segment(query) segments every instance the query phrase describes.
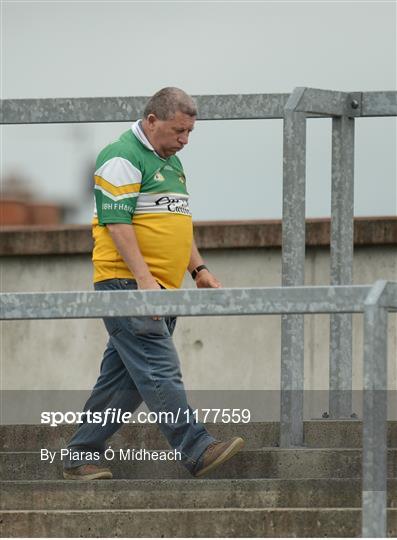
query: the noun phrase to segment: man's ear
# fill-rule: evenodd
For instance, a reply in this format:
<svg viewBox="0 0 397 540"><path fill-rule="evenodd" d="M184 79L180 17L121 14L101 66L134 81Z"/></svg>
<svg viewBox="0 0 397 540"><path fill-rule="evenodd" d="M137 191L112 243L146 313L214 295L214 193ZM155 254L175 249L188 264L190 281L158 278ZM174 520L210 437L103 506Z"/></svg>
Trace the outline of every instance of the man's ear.
<svg viewBox="0 0 397 540"><path fill-rule="evenodd" d="M149 127L153 127L156 123L158 119L157 118L155 114L151 113L146 117L145 121L146 119L147 124Z"/></svg>

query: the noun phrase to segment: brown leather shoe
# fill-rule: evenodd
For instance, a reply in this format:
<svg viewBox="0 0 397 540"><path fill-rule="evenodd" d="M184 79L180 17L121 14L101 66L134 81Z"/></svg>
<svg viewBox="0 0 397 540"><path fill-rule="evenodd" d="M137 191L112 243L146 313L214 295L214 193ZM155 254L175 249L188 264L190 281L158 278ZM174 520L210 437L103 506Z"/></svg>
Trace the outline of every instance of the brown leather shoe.
<svg viewBox="0 0 397 540"><path fill-rule="evenodd" d="M64 479L73 480L84 480L107 479L112 479L113 476L110 469L93 464L86 464L75 468L63 469L63 475Z"/></svg>
<svg viewBox="0 0 397 540"><path fill-rule="evenodd" d="M241 437L235 437L225 442L215 441L209 445L200 458L197 469L194 473L195 478L203 476L232 457L240 450L241 450L245 443Z"/></svg>

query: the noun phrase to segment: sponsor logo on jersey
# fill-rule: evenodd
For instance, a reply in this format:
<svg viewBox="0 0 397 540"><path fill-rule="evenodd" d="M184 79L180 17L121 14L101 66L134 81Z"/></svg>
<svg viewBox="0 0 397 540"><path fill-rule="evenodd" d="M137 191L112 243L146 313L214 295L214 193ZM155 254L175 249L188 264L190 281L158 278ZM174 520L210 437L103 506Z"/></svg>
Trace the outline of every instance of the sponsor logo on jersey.
<svg viewBox="0 0 397 540"><path fill-rule="evenodd" d="M167 207L168 211L174 213L178 213L188 215L190 215L189 205L187 200L169 197L164 195L155 201L156 206L163 206Z"/></svg>

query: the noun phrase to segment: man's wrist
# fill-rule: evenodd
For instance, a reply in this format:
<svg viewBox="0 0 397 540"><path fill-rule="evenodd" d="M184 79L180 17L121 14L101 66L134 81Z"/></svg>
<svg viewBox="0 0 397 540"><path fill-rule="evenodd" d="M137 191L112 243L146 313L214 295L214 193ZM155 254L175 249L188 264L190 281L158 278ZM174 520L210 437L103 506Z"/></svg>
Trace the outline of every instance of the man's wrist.
<svg viewBox="0 0 397 540"><path fill-rule="evenodd" d="M206 265L203 264L198 266L192 270L191 275L193 279L194 280L195 280L199 272L205 269L206 270L208 271L208 269Z"/></svg>

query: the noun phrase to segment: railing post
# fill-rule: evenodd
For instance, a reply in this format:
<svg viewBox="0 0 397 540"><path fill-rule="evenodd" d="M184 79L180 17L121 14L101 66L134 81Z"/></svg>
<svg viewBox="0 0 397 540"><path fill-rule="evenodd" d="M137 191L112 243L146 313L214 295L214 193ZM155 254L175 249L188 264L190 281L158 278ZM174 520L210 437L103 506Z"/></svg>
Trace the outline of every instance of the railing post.
<svg viewBox="0 0 397 540"><path fill-rule="evenodd" d="M352 281L353 253L354 181L354 118L346 116L333 117L332 124L332 189L331 212L331 262L330 269L331 285L350 285ZM330 390L329 411L331 418L337 418L350 417L352 413L352 314L330 314L330 343L329 386Z"/></svg>
<svg viewBox="0 0 397 540"><path fill-rule="evenodd" d="M283 211L282 234L282 286L295 286L304 285L305 243L305 195L306 173L306 115L301 112L295 112L295 108L304 93L305 88L296 88L286 104L284 120L283 161ZM304 315L283 315L281 319L281 394L280 417L280 447L298 446L303 444L303 400L304 378Z"/></svg>
<svg viewBox="0 0 397 540"><path fill-rule="evenodd" d="M378 281L369 293L364 306L364 382L363 423L363 461L362 526L362 537L378 537L385 538L387 531L387 380L387 322L388 316L387 309L381 306L379 301L385 289L386 282Z"/></svg>

